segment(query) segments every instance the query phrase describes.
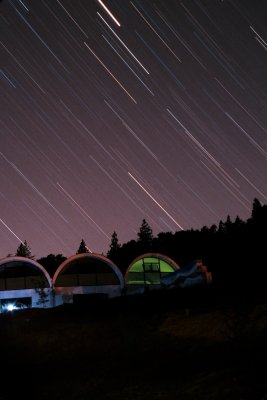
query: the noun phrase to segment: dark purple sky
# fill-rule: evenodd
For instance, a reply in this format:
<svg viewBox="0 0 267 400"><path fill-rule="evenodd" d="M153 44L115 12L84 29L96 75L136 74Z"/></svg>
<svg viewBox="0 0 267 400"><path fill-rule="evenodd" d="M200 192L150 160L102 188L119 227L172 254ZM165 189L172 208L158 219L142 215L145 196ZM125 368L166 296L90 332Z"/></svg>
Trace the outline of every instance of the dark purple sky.
<svg viewBox="0 0 267 400"><path fill-rule="evenodd" d="M52 253L63 253L66 257L75 253L83 237L91 251L107 253L112 232L116 230L121 243L135 238L143 218L147 219L154 232L198 228L225 220L228 214L234 219L238 214L243 220L249 217L254 196L266 204L267 196L267 0L132 0L4 0L0 3L1 17L1 95L0 175L0 258L15 252L21 241L27 240L36 258Z"/></svg>

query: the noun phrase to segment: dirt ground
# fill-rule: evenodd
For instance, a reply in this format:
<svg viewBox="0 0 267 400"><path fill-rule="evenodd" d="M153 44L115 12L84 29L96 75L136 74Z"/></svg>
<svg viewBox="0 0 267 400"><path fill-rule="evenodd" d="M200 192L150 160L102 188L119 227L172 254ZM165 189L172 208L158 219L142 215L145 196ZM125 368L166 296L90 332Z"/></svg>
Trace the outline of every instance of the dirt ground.
<svg viewBox="0 0 267 400"><path fill-rule="evenodd" d="M62 306L55 309L28 309L0 315L0 347L1 355L0 400L5 400L22 398L41 400L45 399L60 400L116 400L216 400L267 400L267 299L254 302L238 301L219 301L212 295L195 294L193 302L188 296L182 296L178 293L167 294L161 293L123 299L96 301L87 304Z"/></svg>

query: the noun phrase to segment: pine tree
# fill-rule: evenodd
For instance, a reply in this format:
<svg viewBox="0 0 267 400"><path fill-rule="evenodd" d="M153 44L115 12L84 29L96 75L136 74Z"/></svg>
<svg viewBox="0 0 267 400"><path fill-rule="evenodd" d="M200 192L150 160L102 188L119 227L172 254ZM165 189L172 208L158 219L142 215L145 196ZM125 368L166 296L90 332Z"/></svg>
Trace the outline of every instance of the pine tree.
<svg viewBox="0 0 267 400"><path fill-rule="evenodd" d="M236 229L241 229L244 225L244 221L241 220L239 216L237 216L234 222L234 225Z"/></svg>
<svg viewBox="0 0 267 400"><path fill-rule="evenodd" d="M18 256L32 259L35 257L33 256L32 256L30 248L26 240L23 240L25 241L18 246L18 247L15 255Z"/></svg>
<svg viewBox="0 0 267 400"><path fill-rule="evenodd" d="M256 220L261 213L262 206L260 202L257 198L254 198L254 199L252 207L252 216L251 214L252 220Z"/></svg>
<svg viewBox="0 0 267 400"><path fill-rule="evenodd" d="M80 243L80 245L76 253L76 254L89 253L89 251L88 247L87 247L85 242L83 238Z"/></svg>
<svg viewBox="0 0 267 400"><path fill-rule="evenodd" d="M153 235L152 229L146 220L147 219L143 219L142 223L137 234L138 236L138 241L144 245L152 245Z"/></svg>
<svg viewBox="0 0 267 400"><path fill-rule="evenodd" d="M225 233L225 223L221 220L220 219L218 227L218 231L220 234Z"/></svg>
<svg viewBox="0 0 267 400"><path fill-rule="evenodd" d="M224 224L226 232L229 233L231 232L231 229L233 225L233 223L232 223L230 215L228 215L225 223Z"/></svg>
<svg viewBox="0 0 267 400"><path fill-rule="evenodd" d="M212 224L209 229L209 231L211 234L215 234L217 231L217 226L214 224Z"/></svg>
<svg viewBox="0 0 267 400"><path fill-rule="evenodd" d="M119 243L118 236L116 231L115 230L112 234L111 238L111 242L109 246L109 250L107 254L107 257L111 258L117 253L121 246Z"/></svg>

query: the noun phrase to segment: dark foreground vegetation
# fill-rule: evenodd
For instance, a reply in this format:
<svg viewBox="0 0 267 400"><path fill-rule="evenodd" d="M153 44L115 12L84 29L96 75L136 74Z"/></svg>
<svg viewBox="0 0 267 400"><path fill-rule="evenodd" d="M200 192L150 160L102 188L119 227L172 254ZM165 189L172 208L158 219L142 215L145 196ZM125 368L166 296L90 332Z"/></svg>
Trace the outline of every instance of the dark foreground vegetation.
<svg viewBox="0 0 267 400"><path fill-rule="evenodd" d="M267 394L267 297L264 291L250 296L220 292L212 286L151 292L145 295L123 297L111 300L92 298L88 304L67 305L53 309L28 309L0 315L0 348L1 354L0 399L4 400L21 398L32 399L83 400L87 399L102 400L148 400L152 399L169 400L264 400Z"/></svg>

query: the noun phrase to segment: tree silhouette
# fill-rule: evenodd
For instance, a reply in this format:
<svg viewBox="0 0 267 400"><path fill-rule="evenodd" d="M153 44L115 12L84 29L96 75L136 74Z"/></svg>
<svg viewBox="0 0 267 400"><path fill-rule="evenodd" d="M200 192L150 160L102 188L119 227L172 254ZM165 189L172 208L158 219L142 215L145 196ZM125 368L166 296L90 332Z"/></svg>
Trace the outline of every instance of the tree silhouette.
<svg viewBox="0 0 267 400"><path fill-rule="evenodd" d="M30 248L26 240L24 240L24 242L19 245L16 251L16 254L14 255L18 256L33 259L34 257L31 253L31 252Z"/></svg>
<svg viewBox="0 0 267 400"><path fill-rule="evenodd" d="M244 221L241 220L239 216L236 216L235 222L233 223L237 226L235 227L240 227L240 228L244 226Z"/></svg>
<svg viewBox="0 0 267 400"><path fill-rule="evenodd" d="M255 293L266 290L267 270L265 266L266 250L267 205L254 198L250 217L247 221L243 221L237 216L233 221L228 214L226 220L220 220L218 225L204 226L199 230L192 229L184 231L158 233L157 237L153 237L152 229L144 218L135 239L120 245L116 231L112 232L110 245L107 255L120 269L124 273L132 261L138 256L145 253L154 251L170 257L182 267L200 258L212 273L213 279L213 287L230 295ZM37 261L42 264L52 277L56 269L66 258L61 255L50 255ZM26 241L25 241L19 245L16 254L18 256L34 258ZM90 252L83 239L76 254Z"/></svg>
<svg viewBox="0 0 267 400"><path fill-rule="evenodd" d="M57 269L66 259L66 257L61 254L56 254L58 255L53 254L49 254L48 256L38 259L37 262L43 266L52 278Z"/></svg>
<svg viewBox="0 0 267 400"><path fill-rule="evenodd" d="M225 224L221 219L219 222L218 229L218 233L223 234L221 233L225 233L226 229L225 228Z"/></svg>
<svg viewBox="0 0 267 400"><path fill-rule="evenodd" d="M88 247L87 247L85 242L83 238L80 243L79 247L76 253L76 254L89 253L89 251Z"/></svg>
<svg viewBox="0 0 267 400"><path fill-rule="evenodd" d="M118 251L121 247L121 245L119 243L118 236L116 231L115 230L112 234L111 238L111 242L109 246L109 251L107 253L107 257L112 258Z"/></svg>
<svg viewBox="0 0 267 400"><path fill-rule="evenodd" d="M251 213L252 220L257 220L259 215L261 214L261 212L262 206L260 202L256 197L253 202L252 209L252 215Z"/></svg>
<svg viewBox="0 0 267 400"><path fill-rule="evenodd" d="M143 219L142 222L142 223L137 234L139 243L140 243L144 246L151 246L153 239L153 234L152 229L146 220L147 219Z"/></svg>
<svg viewBox="0 0 267 400"><path fill-rule="evenodd" d="M228 215L226 220L224 224L226 232L229 233L230 233L233 225L233 223L230 216Z"/></svg>

